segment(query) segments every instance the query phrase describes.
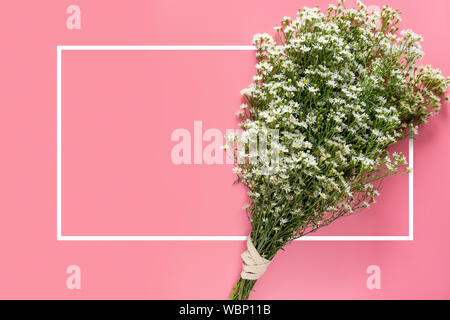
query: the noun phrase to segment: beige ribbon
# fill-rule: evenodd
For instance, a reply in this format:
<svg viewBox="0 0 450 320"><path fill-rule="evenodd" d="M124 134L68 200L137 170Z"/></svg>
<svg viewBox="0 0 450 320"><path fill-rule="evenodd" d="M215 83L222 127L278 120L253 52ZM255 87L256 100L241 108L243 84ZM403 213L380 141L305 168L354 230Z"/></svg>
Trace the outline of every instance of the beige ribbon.
<svg viewBox="0 0 450 320"><path fill-rule="evenodd" d="M243 271L241 273L241 278L249 280L256 280L262 276L266 270L271 261L264 258L260 256L260 255L254 246L251 239L249 234L247 241L247 250L241 254L242 262L243 260L242 267Z"/></svg>

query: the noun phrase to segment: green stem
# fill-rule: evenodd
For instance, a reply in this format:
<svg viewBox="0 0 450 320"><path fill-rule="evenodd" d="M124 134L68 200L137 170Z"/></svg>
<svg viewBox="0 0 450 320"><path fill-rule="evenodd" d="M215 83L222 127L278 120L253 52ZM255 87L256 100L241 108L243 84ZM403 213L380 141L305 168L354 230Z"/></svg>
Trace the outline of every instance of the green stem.
<svg viewBox="0 0 450 320"><path fill-rule="evenodd" d="M256 280L250 280L239 278L239 279L236 283L230 295L229 299L232 300L248 300L250 294L256 282Z"/></svg>

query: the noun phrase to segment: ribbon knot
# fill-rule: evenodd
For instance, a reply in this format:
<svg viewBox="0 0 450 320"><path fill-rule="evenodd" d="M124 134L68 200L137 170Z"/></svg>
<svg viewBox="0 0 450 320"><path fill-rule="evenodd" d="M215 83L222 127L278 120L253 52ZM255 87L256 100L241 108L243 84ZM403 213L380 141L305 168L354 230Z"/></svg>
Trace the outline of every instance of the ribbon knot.
<svg viewBox="0 0 450 320"><path fill-rule="evenodd" d="M243 271L241 273L241 278L249 280L257 280L263 275L271 261L264 258L259 254L252 242L250 235L249 234L247 241L247 250L241 254L242 262L242 267Z"/></svg>

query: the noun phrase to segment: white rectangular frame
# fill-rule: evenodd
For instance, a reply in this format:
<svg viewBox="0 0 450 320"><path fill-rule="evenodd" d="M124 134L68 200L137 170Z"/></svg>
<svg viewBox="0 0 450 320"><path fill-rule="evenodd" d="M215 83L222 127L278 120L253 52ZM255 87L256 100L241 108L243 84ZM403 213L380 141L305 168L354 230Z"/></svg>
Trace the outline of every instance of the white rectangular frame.
<svg viewBox="0 0 450 320"><path fill-rule="evenodd" d="M241 45L58 45L57 48L57 240L60 241L245 241L248 236L94 236L66 236L62 235L61 186L61 96L62 51L134 51L138 50L151 51L160 51L164 50L181 51L242 51L255 50L255 46ZM413 140L411 136L409 139L409 149L408 160L410 172L409 177L408 209L409 223L408 236L307 236L297 239L297 241L413 241L413 235Z"/></svg>

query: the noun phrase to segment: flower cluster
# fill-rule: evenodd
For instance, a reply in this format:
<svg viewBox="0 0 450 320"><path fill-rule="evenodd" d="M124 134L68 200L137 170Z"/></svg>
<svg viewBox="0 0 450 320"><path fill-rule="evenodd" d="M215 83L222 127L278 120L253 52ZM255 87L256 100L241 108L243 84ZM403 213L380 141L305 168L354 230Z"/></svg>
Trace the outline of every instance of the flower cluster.
<svg viewBox="0 0 450 320"><path fill-rule="evenodd" d="M252 238L257 249L264 258L272 259L278 250L291 240L316 230L339 218L368 207L379 193L376 182L385 177L407 171L407 161L403 155L389 152L388 147L411 134L417 133L418 125L425 122L432 113L438 111L450 80L429 66L417 67L416 63L423 55L420 44L422 38L409 30L399 32L397 25L400 21L399 12L386 6L379 12L370 12L360 1L355 9L345 9L341 0L335 5L330 5L327 12L323 13L317 8L299 10L297 18L283 17L280 27L275 28L278 34L279 44L268 34L257 34L254 38L257 54L256 74L253 83L241 92L246 101L238 114L241 119L242 135L229 137L228 141L240 160L237 164L238 181L248 186L251 203L246 206L252 225ZM261 132L278 131L276 138L268 137L268 152L250 153L249 142ZM271 162L268 155L276 153L277 170L266 171Z"/></svg>

